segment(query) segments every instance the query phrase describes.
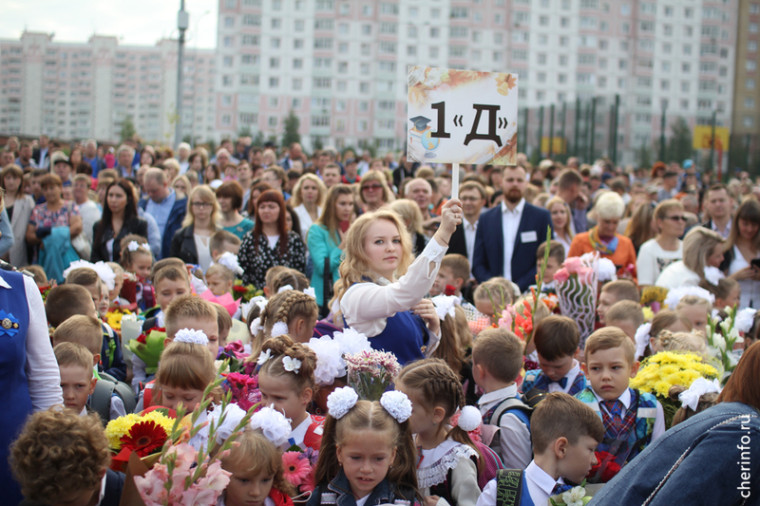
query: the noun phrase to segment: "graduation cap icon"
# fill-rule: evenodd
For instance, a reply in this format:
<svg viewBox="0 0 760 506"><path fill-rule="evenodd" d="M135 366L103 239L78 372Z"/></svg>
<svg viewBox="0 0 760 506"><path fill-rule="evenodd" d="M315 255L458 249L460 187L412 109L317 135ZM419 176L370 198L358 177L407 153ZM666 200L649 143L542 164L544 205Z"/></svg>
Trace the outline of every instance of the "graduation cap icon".
<svg viewBox="0 0 760 506"><path fill-rule="evenodd" d="M414 128L419 131L421 131L427 128L428 123L430 123L430 119L423 116L417 116L410 119L410 121L414 123Z"/></svg>

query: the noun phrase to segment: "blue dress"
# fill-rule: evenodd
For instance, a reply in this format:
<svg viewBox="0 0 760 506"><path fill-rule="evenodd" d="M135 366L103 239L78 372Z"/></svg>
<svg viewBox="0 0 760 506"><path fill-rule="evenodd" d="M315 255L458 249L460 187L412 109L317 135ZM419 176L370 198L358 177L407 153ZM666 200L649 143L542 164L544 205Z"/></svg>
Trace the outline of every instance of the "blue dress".
<svg viewBox="0 0 760 506"><path fill-rule="evenodd" d="M2 278L10 285L11 289L0 289L0 342L2 346L0 354L0 401L4 414L0 419L0 487L4 504L18 504L22 499L19 486L13 478L8 461L9 447L19 434L27 417L33 412L26 370L26 339L29 326L29 311L25 291L23 275L17 272L3 271Z"/></svg>

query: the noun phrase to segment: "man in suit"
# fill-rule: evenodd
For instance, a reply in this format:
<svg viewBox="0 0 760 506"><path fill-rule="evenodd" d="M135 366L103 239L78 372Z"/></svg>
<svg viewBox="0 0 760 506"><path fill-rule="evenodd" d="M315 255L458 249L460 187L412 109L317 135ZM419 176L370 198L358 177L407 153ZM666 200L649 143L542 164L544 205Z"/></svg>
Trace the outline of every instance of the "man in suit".
<svg viewBox="0 0 760 506"><path fill-rule="evenodd" d="M701 225L709 229L720 233L724 238L728 237L731 228L732 216L732 203L725 185L718 183L711 186L704 195L703 206L707 215L710 219Z"/></svg>
<svg viewBox="0 0 760 506"><path fill-rule="evenodd" d="M479 218L482 210L486 202L486 193L484 188L478 181L467 181L460 186L459 197L462 203L463 215L463 219L462 224L458 225L451 237L447 253L457 253L466 256L471 266L473 264L476 233Z"/></svg>
<svg viewBox="0 0 760 506"><path fill-rule="evenodd" d="M45 134L39 136L39 147L34 149L32 157L34 160L38 168L48 168L50 165L50 161L49 138Z"/></svg>
<svg viewBox="0 0 760 506"><path fill-rule="evenodd" d="M519 166L506 166L503 171L502 188L504 200L500 205L482 214L478 223L475 242L473 266L472 270L475 277L481 283L492 277L502 276L516 283L524 293L535 281L536 269L536 251L539 245L546 240L547 228L551 226L550 212L527 203L524 199L524 194L527 183L525 169Z"/></svg>

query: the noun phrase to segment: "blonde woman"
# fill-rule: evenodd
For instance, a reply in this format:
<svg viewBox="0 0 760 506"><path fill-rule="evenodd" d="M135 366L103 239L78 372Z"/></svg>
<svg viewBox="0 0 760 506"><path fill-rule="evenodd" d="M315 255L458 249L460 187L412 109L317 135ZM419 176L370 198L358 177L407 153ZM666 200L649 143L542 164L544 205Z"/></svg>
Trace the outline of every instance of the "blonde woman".
<svg viewBox="0 0 760 506"><path fill-rule="evenodd" d="M190 193L187 205L187 212L181 228L174 234L171 245L170 256L180 258L186 263L199 265L204 272L208 269L212 260L210 248L210 240L212 235L219 230L218 224L219 220L219 206L214 191L208 185L202 185L194 188Z"/></svg>
<svg viewBox="0 0 760 506"><path fill-rule="evenodd" d="M316 175L308 173L301 176L298 180L289 203L299 218L300 230L297 231L305 242L307 233L312 224L316 223L320 216L322 215L327 189L323 182Z"/></svg>
<svg viewBox="0 0 760 506"><path fill-rule="evenodd" d="M718 233L703 227L694 227L686 235L683 241L683 260L675 262L666 267L656 280L655 285L670 289L685 286L698 286L702 281L706 281L716 285L715 278L711 281L705 278L705 269L711 267L717 271L724 258L724 247L725 241L722 236Z"/></svg>
<svg viewBox="0 0 760 506"><path fill-rule="evenodd" d="M413 255L418 255L425 247L427 240L422 227L423 219L421 211L415 202L409 199L400 199L391 203L390 207L392 211L398 214L402 219L411 238L412 250Z"/></svg>
<svg viewBox="0 0 760 506"><path fill-rule="evenodd" d="M376 170L369 170L362 178L359 187L359 197L361 201L364 212L373 212L390 203L394 200L394 196L388 185L388 181L383 172Z"/></svg>
<svg viewBox="0 0 760 506"><path fill-rule="evenodd" d="M561 197L553 197L547 203L545 207L549 212L551 216L552 224L554 231L554 238L562 244L567 255L573 239L573 234L571 228L571 224L572 216L571 211L567 203Z"/></svg>
<svg viewBox="0 0 760 506"><path fill-rule="evenodd" d="M653 238L642 244L637 256L637 263L638 281L640 286L653 285L663 270L672 263L681 259L683 255L682 243L680 239L684 232L686 221L685 211L681 202L675 199L667 199L658 204L654 211L654 219L659 233Z"/></svg>
<svg viewBox="0 0 760 506"><path fill-rule="evenodd" d="M337 287L336 299L346 325L367 335L373 348L393 352L402 365L429 355L433 352L440 338L440 321L431 300L423 299L435 280L441 261L447 250L451 235L463 217L459 200L451 200L442 207L441 225L425 248L414 262L409 237L404 231L406 227L396 213L384 210L366 214L357 219L349 230L343 243L345 258L339 267L340 277Z"/></svg>

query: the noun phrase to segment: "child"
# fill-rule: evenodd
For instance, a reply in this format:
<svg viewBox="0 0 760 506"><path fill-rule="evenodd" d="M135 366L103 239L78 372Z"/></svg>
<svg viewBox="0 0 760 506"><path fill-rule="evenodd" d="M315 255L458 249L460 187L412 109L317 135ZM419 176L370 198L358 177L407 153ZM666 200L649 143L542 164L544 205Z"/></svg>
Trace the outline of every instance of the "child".
<svg viewBox="0 0 760 506"><path fill-rule="evenodd" d="M311 349L301 343L296 343L287 335L281 335L266 341L258 358L259 369L258 380L263 405L274 404L275 409L284 412L285 416L291 420L292 431L286 444L282 449L298 446L303 449L309 448L320 450L323 418L310 415L307 410L314 394L314 370L316 366L316 355Z"/></svg>
<svg viewBox="0 0 760 506"><path fill-rule="evenodd" d="M74 315L86 315L96 318L97 314L96 309L90 294L84 286L64 284L51 288L45 301L45 313L47 317L49 326L55 328Z"/></svg>
<svg viewBox="0 0 760 506"><path fill-rule="evenodd" d="M207 346L213 359L217 358L219 350L219 343L218 314L212 303L195 296L184 295L172 300L166 310L165 319L167 340L172 341L179 329L186 329L202 331L208 340Z"/></svg>
<svg viewBox="0 0 760 506"><path fill-rule="evenodd" d="M265 308L260 314L258 323L255 318L251 323L251 329L253 336L252 357L257 355L266 336L275 337L284 334L291 336L296 342L305 343L313 336L318 314L318 307L314 298L296 290L286 290L272 297Z"/></svg>
<svg viewBox="0 0 760 506"><path fill-rule="evenodd" d="M415 435L415 445L418 449L417 482L423 497L440 496L440 504L463 505L474 505L480 493L476 463L480 458L480 454L466 431L457 426L450 428L450 420L459 408L464 407L464 397L461 384L455 372L442 360L429 358L410 363L401 370L395 384L397 390L404 393L412 401L412 414L409 420L410 429Z"/></svg>
<svg viewBox="0 0 760 506"><path fill-rule="evenodd" d="M212 259L215 263L224 252L229 252L236 256L238 255L241 243L241 239L231 232L224 230L219 230L211 236L209 244Z"/></svg>
<svg viewBox="0 0 760 506"><path fill-rule="evenodd" d="M109 469L111 455L103 428L96 415L81 416L68 410L52 410L36 412L29 418L20 435L11 448L11 465L15 476L21 486L24 497L32 504L58 504L115 506L119 504L124 482L124 475Z"/></svg>
<svg viewBox="0 0 760 506"><path fill-rule="evenodd" d="M154 271L151 277L153 286L155 287L155 295L159 310L155 313L147 316L142 329L146 331L154 327L164 327L164 312L174 299L191 293L189 277L183 263L179 260L180 266L173 264L164 264L164 266Z"/></svg>
<svg viewBox="0 0 760 506"><path fill-rule="evenodd" d="M644 315L641 306L638 302L627 300L621 300L612 305L607 311L605 317L607 326L614 326L623 330L630 339L635 342L635 335L637 330L644 322Z"/></svg>
<svg viewBox="0 0 760 506"><path fill-rule="evenodd" d="M535 343L540 369L526 372L521 389L527 398L533 398L542 393L555 392L563 392L573 396L583 390L587 385L586 378L578 362L575 358L578 352L580 337L578 327L574 320L565 316L551 315L544 319L536 326L533 340Z"/></svg>
<svg viewBox="0 0 760 506"><path fill-rule="evenodd" d="M106 323L101 320L102 335L101 362L101 370L105 372L117 380L122 381L126 380L127 367L123 357L121 340L117 333ZM107 288L105 291L98 272L90 268L83 267L71 270L66 277L66 283L85 287L91 295L93 303L97 309L101 302L107 301Z"/></svg>
<svg viewBox="0 0 760 506"><path fill-rule="evenodd" d="M657 337L651 339L651 345L652 353L657 353L663 351L677 351L694 353L708 358L708 352L704 335L700 332L671 332L667 330L662 330Z"/></svg>
<svg viewBox="0 0 760 506"><path fill-rule="evenodd" d="M105 372L95 370L94 377L98 380L87 403L90 410L97 413L104 423L134 411L136 404L134 393L128 385ZM92 357L89 368L92 375L93 367L99 366L102 340L102 330L100 321L92 316L78 314L70 317L58 326L52 336L52 343L55 348L66 343L81 345L87 350Z"/></svg>
<svg viewBox="0 0 760 506"><path fill-rule="evenodd" d="M107 262L107 264L113 271L115 275L114 284L114 288L108 292L109 307L117 307L128 308L130 304L128 300L119 296L124 285L125 275L124 269L118 263L112 262Z"/></svg>
<svg viewBox="0 0 760 506"><path fill-rule="evenodd" d="M706 326L711 313L712 307L711 301L696 295L687 294L681 298L676 307L676 313L680 316L685 318L690 321L694 331L705 331Z"/></svg>
<svg viewBox="0 0 760 506"><path fill-rule="evenodd" d="M323 442L315 472L316 487L306 506L317 506L323 504L338 504L345 506L388 504L417 505L417 479L415 471L415 457L409 418L413 410L408 399L396 392L386 392L380 401L357 400L359 396L349 387L343 387L332 393L328 399L330 412L325 422Z"/></svg>
<svg viewBox="0 0 760 506"><path fill-rule="evenodd" d="M731 308L740 303L741 289L739 282L732 278L726 277L720 279L717 285L713 285L708 282L702 283L699 285L711 292L715 296L715 300L713 307L719 311L723 311L727 307Z"/></svg>
<svg viewBox="0 0 760 506"><path fill-rule="evenodd" d="M28 273L32 275L34 280L38 287L43 288L49 287L50 283L44 270L41 266L37 265L27 265L20 268L19 267L19 271Z"/></svg>
<svg viewBox="0 0 760 506"><path fill-rule="evenodd" d="M204 400L203 396L205 389L217 378L212 357L207 351L207 345L204 332L185 329L181 329L176 334L174 340L167 345L162 355L156 375L155 386L157 393L155 401L159 405L175 410L182 404L186 413L190 413ZM190 438L189 444L198 450L208 445L209 425L214 419L218 420L222 413L217 392L211 391L212 402L207 409L202 412L196 421L196 425L201 427L194 436ZM224 436L230 434L245 414L236 404L229 404L227 408L224 422L217 432L217 443L223 443Z"/></svg>
<svg viewBox="0 0 760 506"><path fill-rule="evenodd" d="M635 348L633 342L623 331L616 327L606 327L591 334L586 342L584 371L591 385L575 396L593 408L601 419L605 428L604 439L598 449L604 457L600 459L599 472L589 478L591 482L602 482L602 474L607 478L614 474L613 468L618 468L623 466L637 455L649 444L663 434L665 429L663 409L653 394L639 391L628 387L629 380L637 374L639 364L634 360Z"/></svg>
<svg viewBox="0 0 760 506"><path fill-rule="evenodd" d="M487 484L476 506L496 506L501 503L497 500L497 490L505 489L507 497L523 497L519 504L543 505L549 503L549 498L569 488L565 480L579 485L595 463L595 450L604 435L604 428L598 417L588 406L564 393L551 393L537 406L532 418L532 439L535 456L524 471L516 470L502 471L498 477Z"/></svg>
<svg viewBox="0 0 760 506"><path fill-rule="evenodd" d="M63 342L55 346L54 351L59 368L61 379L61 388L63 392L64 406L83 416L88 414L86 407L88 398L94 391L97 380L93 375L93 355L83 345L67 342Z"/></svg>
<svg viewBox="0 0 760 506"><path fill-rule="evenodd" d="M675 403L681 403L681 407L675 413L672 420L671 427L672 427L717 404L721 389L716 379L712 382L703 378L697 378L688 389L681 385L675 385L671 387L668 393L668 397Z"/></svg>
<svg viewBox="0 0 760 506"><path fill-rule="evenodd" d="M297 270L285 267L281 269L277 267L270 268L267 274L266 281L270 296L279 293L284 287L289 286L293 290L304 292L310 285L309 279L304 274ZM271 277L268 275L273 270Z"/></svg>
<svg viewBox="0 0 760 506"><path fill-rule="evenodd" d="M227 344L228 338L233 325L233 321L228 311L220 304L211 302L211 303L215 310L217 315L218 345L221 349Z"/></svg>
<svg viewBox="0 0 760 506"><path fill-rule="evenodd" d="M219 297L232 292L232 288L235 280L235 274L227 267L221 264L215 263L208 267L205 277L206 279L206 284L208 288L215 296Z"/></svg>
<svg viewBox="0 0 760 506"><path fill-rule="evenodd" d="M565 259L565 248L559 241L553 240L549 242L549 255L547 260L543 279L542 292L551 293L555 292L554 275L562 265ZM545 241L536 249L537 272L540 273L543 265L546 247Z"/></svg>
<svg viewBox="0 0 760 506"><path fill-rule="evenodd" d="M463 255L455 253L445 254L442 260L435 282L429 292L431 296L443 295L454 295L462 299L462 287L469 278L470 266L468 259Z"/></svg>
<svg viewBox="0 0 760 506"><path fill-rule="evenodd" d="M491 318L493 323L496 323L496 313L501 311L514 302L514 292L511 283L504 278L496 277L488 280L480 284L474 291L473 298L475 306L479 312Z"/></svg>
<svg viewBox="0 0 760 506"><path fill-rule="evenodd" d="M599 295L597 306L597 313L600 324L605 326L605 316L607 311L612 305L621 300L630 300L638 303L640 300L638 289L634 283L629 280L621 279L604 284Z"/></svg>
<svg viewBox="0 0 760 506"><path fill-rule="evenodd" d="M441 339L438 346L433 352L432 357L444 360L454 372L458 372L459 378L462 383L466 405L476 405L478 396L476 392L476 385L472 376L472 368L466 357L471 350L473 339L464 311L458 304L456 296L447 296L443 295L431 298L441 319Z"/></svg>
<svg viewBox="0 0 760 506"><path fill-rule="evenodd" d="M520 399L516 382L522 367L522 342L511 332L503 328L483 330L473 344L473 376L477 384L484 392L477 404L483 416L483 424L498 427L499 434L490 441L490 445L499 455L507 468L525 468L531 457L529 409Z"/></svg>
<svg viewBox="0 0 760 506"><path fill-rule="evenodd" d="M236 440L229 452L221 458L222 468L231 474L229 483L224 493L222 506L251 506L255 505L270 506L292 506L294 502L290 498L294 492L292 487L283 475L282 452L259 431L251 430L245 430Z"/></svg>
<svg viewBox="0 0 760 506"><path fill-rule="evenodd" d="M135 303L143 311L154 306L156 302L152 286L149 279L153 260L152 253L146 239L131 233L121 241L121 265L130 276L124 283L121 295L131 303Z"/></svg>

